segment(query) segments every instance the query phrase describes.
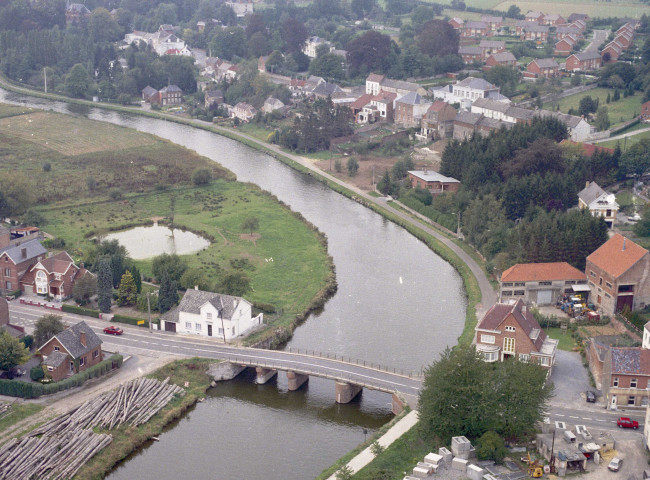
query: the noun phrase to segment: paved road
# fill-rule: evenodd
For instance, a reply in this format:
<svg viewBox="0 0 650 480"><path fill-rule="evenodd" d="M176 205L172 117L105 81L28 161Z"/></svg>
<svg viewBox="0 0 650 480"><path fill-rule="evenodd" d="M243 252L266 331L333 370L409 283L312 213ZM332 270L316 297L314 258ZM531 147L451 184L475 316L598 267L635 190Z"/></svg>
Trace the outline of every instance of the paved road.
<svg viewBox="0 0 650 480"><path fill-rule="evenodd" d="M403 372L378 365L339 358L330 358L300 353L229 346L225 345L217 340L198 336L189 336L157 331L150 332L146 329L124 325L124 336L113 336L104 334L103 329L108 322L63 312L64 322L73 324L83 319L102 338L106 348L156 356L171 355L182 357L199 357L228 360L234 363L302 373L351 383L368 388L391 393L398 392L410 396L417 396L423 382L417 371L410 377L408 372ZM28 331L32 330L37 319L47 312L41 308L23 305L14 300L10 305L10 315L12 323L25 326Z"/></svg>
<svg viewBox="0 0 650 480"><path fill-rule="evenodd" d="M650 127L646 128L643 128L627 133L598 140L592 142L590 142L595 144L614 140L618 140L622 139L642 133L650 131Z"/></svg>
<svg viewBox="0 0 650 480"><path fill-rule="evenodd" d="M588 46L584 50L584 52L597 51L599 47L607 38L609 34L609 30L594 30L593 33L592 40Z"/></svg>

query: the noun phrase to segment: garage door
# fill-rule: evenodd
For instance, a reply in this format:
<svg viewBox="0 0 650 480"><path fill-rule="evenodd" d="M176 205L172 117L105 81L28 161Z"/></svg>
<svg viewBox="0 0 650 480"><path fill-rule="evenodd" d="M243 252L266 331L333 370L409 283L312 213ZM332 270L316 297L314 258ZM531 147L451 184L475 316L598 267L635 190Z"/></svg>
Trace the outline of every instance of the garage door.
<svg viewBox="0 0 650 480"><path fill-rule="evenodd" d="M539 290L537 296L537 304L540 305L547 305L552 303L552 290Z"/></svg>
<svg viewBox="0 0 650 480"><path fill-rule="evenodd" d="M176 323L167 321L165 321L165 331L172 332L176 332Z"/></svg>

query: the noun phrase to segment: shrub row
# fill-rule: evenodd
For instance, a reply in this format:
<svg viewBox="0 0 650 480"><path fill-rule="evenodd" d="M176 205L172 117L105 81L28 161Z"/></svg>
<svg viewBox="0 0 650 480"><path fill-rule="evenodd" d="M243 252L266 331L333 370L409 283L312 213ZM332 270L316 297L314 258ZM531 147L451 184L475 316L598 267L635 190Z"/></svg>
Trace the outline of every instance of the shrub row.
<svg viewBox="0 0 650 480"><path fill-rule="evenodd" d="M58 382L49 384L31 383L15 380L0 380L0 394L17 397L28 398L36 398L44 395L48 395L82 385L89 379L99 377L111 371L113 362L117 363L117 368L121 367L123 360L122 355L116 354L107 359L77 374Z"/></svg>
<svg viewBox="0 0 650 480"><path fill-rule="evenodd" d="M95 318L99 318L100 312L96 310L80 307L74 305L62 304L62 311L64 312L82 315L91 317Z"/></svg>
<svg viewBox="0 0 650 480"><path fill-rule="evenodd" d="M456 217L448 214L445 214L437 210L432 205L426 206L416 199L407 197L401 197L398 201L442 226L451 232L456 232L457 224Z"/></svg>
<svg viewBox="0 0 650 480"><path fill-rule="evenodd" d="M122 323L137 326L141 326L148 327L148 321L142 318L132 317L123 315L115 314L113 317L113 321L117 323ZM141 325L138 325L138 322L144 320L145 320L145 323Z"/></svg>

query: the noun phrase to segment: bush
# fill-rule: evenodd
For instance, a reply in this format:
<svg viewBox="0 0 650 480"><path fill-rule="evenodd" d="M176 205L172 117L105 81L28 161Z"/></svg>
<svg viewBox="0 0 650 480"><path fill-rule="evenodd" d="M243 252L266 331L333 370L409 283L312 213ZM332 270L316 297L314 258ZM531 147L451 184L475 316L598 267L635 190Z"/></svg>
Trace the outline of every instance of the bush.
<svg viewBox="0 0 650 480"><path fill-rule="evenodd" d="M42 367L40 366L36 366L30 369L30 378L34 381L38 381L45 377L45 375Z"/></svg>
<svg viewBox="0 0 650 480"><path fill-rule="evenodd" d="M476 453L479 460L493 460L497 463L502 463L503 460L507 453L504 441L495 431L488 431L478 439L476 447Z"/></svg>
<svg viewBox="0 0 650 480"><path fill-rule="evenodd" d="M253 304L253 307L263 312L268 313L276 313L276 308L274 305L267 303L257 303L257 302Z"/></svg>
<svg viewBox="0 0 650 480"><path fill-rule="evenodd" d="M121 190L116 188L117 189L112 189L109 193L109 197L113 200L118 200L122 198L122 194L123 195Z"/></svg>
<svg viewBox="0 0 650 480"><path fill-rule="evenodd" d="M78 307L73 305L63 304L62 307L62 311L64 312L77 314L91 317L95 318L99 318L100 313L98 310L94 310L81 307Z"/></svg>
<svg viewBox="0 0 650 480"><path fill-rule="evenodd" d="M64 239L62 238L57 237L55 238L47 238L42 241L41 244L47 248L57 249L61 249L65 248L66 244Z"/></svg>
<svg viewBox="0 0 650 480"><path fill-rule="evenodd" d="M147 327L147 320L141 318L127 316L123 315L115 314L113 317L113 321L117 323L129 324L130 325L138 326L138 322L142 321L144 320L145 322L142 326Z"/></svg>
<svg viewBox="0 0 650 480"><path fill-rule="evenodd" d="M21 341L25 346L26 348L30 349L34 341L34 339L32 335L27 335L22 338L21 337Z"/></svg>
<svg viewBox="0 0 650 480"><path fill-rule="evenodd" d="M51 170L51 164L46 162L47 163L43 164L43 168L42 166L44 172L50 172Z"/></svg>
<svg viewBox="0 0 650 480"><path fill-rule="evenodd" d="M198 186L209 185L212 180L212 173L210 169L206 168L198 168L193 171L191 178L194 185Z"/></svg>

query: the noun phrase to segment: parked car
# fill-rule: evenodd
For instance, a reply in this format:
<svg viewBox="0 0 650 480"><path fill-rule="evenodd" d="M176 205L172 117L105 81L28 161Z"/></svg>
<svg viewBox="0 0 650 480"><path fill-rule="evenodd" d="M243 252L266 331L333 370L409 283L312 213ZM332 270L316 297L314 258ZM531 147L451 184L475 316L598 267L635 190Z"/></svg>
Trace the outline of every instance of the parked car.
<svg viewBox="0 0 650 480"><path fill-rule="evenodd" d="M595 392L591 391L587 391L585 392L586 396L586 402L591 403L595 403L596 401L596 396Z"/></svg>
<svg viewBox="0 0 650 480"><path fill-rule="evenodd" d="M109 334L118 335L122 335L123 331L121 328L113 326L110 326L103 329L104 333Z"/></svg>
<svg viewBox="0 0 650 480"><path fill-rule="evenodd" d="M617 421L617 426L620 428L629 428L638 429L639 425L639 423L638 422L627 417L620 417Z"/></svg>
<svg viewBox="0 0 650 480"><path fill-rule="evenodd" d="M623 460L617 457L614 457L610 462L608 465L608 469L615 472L619 471L622 465L623 461Z"/></svg>

